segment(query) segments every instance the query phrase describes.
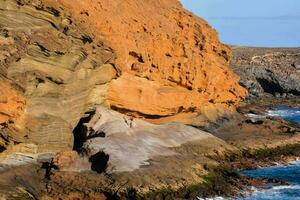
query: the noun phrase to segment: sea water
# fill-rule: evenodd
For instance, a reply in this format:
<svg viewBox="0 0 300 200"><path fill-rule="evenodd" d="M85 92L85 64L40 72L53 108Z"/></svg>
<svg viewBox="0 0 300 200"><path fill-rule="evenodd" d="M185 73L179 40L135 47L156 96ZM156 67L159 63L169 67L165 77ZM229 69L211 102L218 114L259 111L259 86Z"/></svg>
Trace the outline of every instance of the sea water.
<svg viewBox="0 0 300 200"><path fill-rule="evenodd" d="M272 178L285 181L289 183L289 185L275 186L269 185L265 185L266 189L257 189L253 188L252 193L244 197L234 198L228 198L218 197L206 199L198 198L198 200L300 200L300 162L295 162L285 166L276 166L265 168L261 168L254 170L244 171L240 174L246 176L258 178Z"/></svg>
<svg viewBox="0 0 300 200"><path fill-rule="evenodd" d="M268 110L266 115L273 116L281 117L289 121L297 123L300 123L300 108L291 108L284 106L279 106L277 107L273 107L273 108Z"/></svg>
<svg viewBox="0 0 300 200"><path fill-rule="evenodd" d="M257 178L271 178L288 182L291 185L279 186L275 186L269 185L269 188L262 190L255 190L252 195L244 198L239 198L239 200L300 200L300 162L295 162L285 166L277 166L266 168L262 168L254 170L244 171L242 173L243 175L252 177ZM279 106L268 110L267 115L272 116L281 117L289 121L296 123L300 123L300 108L292 108Z"/></svg>
<svg viewBox="0 0 300 200"><path fill-rule="evenodd" d="M276 186L269 185L269 188L262 190L255 190L252 195L244 198L239 198L239 200L300 200L300 162L295 162L285 166L276 166L267 168L263 168L252 170L242 172L243 175L258 178L273 178L277 180L287 181L290 185Z"/></svg>
<svg viewBox="0 0 300 200"><path fill-rule="evenodd" d="M266 185L265 189L257 189L253 188L253 192L246 197L232 198L227 198L219 197L203 200L300 200L300 161L294 162L284 166L282 165L265 168L261 168L254 170L250 170L241 172L242 175L257 178L271 178L288 182L289 185L276 186L272 185ZM268 110L264 116L249 116L252 117L257 117L255 118L270 116L280 117L294 123L300 123L300 108L292 108L280 106L278 107L274 107ZM201 197L197 199L202 200Z"/></svg>

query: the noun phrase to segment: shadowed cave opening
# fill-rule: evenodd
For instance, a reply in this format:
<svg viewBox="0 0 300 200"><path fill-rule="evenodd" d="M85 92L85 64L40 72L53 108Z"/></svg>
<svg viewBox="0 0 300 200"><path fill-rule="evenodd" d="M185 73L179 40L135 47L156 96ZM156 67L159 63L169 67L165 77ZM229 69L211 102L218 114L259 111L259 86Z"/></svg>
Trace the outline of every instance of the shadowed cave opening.
<svg viewBox="0 0 300 200"><path fill-rule="evenodd" d="M270 81L266 79L261 78L257 78L257 80L261 87L263 88L264 92L274 95L277 93L281 93L280 94L284 93L284 91L282 87L277 83Z"/></svg>
<svg viewBox="0 0 300 200"><path fill-rule="evenodd" d="M0 145L0 153L1 153L7 149L5 147Z"/></svg>
<svg viewBox="0 0 300 200"><path fill-rule="evenodd" d="M95 110L91 110L93 111L86 112L84 117L82 117L76 127L74 128L73 133L74 141L73 146L73 150L78 152L78 153L82 152L82 148L85 141L86 143L87 137L87 130L88 132L86 125L85 127L86 122L87 124L95 114L96 111Z"/></svg>
<svg viewBox="0 0 300 200"><path fill-rule="evenodd" d="M89 158L89 160L91 164L91 169L96 172L100 174L101 173L105 172L107 168L109 159L109 155L101 151L93 155Z"/></svg>
<svg viewBox="0 0 300 200"><path fill-rule="evenodd" d="M73 150L78 151L76 152L81 153L82 151L83 144L89 139L100 137L106 137L106 135L104 132L100 131L88 130L87 126L84 124L88 123L95 114L95 111L89 111L91 112L86 112L84 117L82 117L76 127L74 128L73 133L74 141L73 146ZM88 136L88 132L90 132L90 136Z"/></svg>
<svg viewBox="0 0 300 200"><path fill-rule="evenodd" d="M296 90L292 90L284 89L283 88L280 84L273 80L273 81L268 80L263 78L257 78L257 80L261 87L263 88L264 92L274 95L277 93L281 94L285 93L289 93L298 96L300 95L300 92Z"/></svg>
<svg viewBox="0 0 300 200"><path fill-rule="evenodd" d="M95 138L98 137L105 137L106 135L104 132L100 131L98 132L88 128L86 125L92 119L96 112L96 110L91 110L93 111L86 112L84 116L82 117L73 131L74 142L73 145L73 150L78 152L80 154L84 154L83 144L89 139ZM106 171L108 164L109 159L109 155L105 153L102 151L99 152L89 157L89 161L91 164L91 170L92 170L100 174L106 172ZM88 136L88 132L90 132L90 136Z"/></svg>

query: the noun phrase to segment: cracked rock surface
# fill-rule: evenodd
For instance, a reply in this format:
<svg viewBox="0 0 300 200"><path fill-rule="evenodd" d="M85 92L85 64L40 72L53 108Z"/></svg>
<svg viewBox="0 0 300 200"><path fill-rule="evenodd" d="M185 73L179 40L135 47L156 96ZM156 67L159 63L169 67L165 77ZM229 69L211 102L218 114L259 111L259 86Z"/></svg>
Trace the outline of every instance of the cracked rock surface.
<svg viewBox="0 0 300 200"><path fill-rule="evenodd" d="M241 78L240 83L248 89L250 95L254 96L275 95L279 97L296 96L300 95L300 48L261 48L239 47L234 47L233 50L234 56L231 65L233 69Z"/></svg>

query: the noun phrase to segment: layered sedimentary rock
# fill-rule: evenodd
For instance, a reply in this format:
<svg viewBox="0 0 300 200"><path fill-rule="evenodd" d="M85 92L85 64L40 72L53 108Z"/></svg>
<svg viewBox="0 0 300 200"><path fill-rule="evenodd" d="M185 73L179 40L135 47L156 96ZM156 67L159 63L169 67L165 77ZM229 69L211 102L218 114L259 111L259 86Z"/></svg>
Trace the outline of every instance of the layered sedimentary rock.
<svg viewBox="0 0 300 200"><path fill-rule="evenodd" d="M102 105L132 116L158 123L174 121L183 121L187 123L204 120L214 120L226 110L231 110L245 95L245 90L237 84L238 78L228 67L231 52L228 47L218 41L217 33L203 20L184 10L177 0L153 1L123 1L119 0L109 1L100 0L77 1L61 0L57 1L39 0L20 1L9 0L0 2L1 52L1 82L10 82L12 92L5 92L4 96L14 95L14 91L21 95L17 112L13 106L10 112L17 113L14 120L6 126L1 127L1 135L11 135L10 140L16 143L25 143L38 145L38 152L66 150L73 148L72 132L86 112L90 111L92 107ZM7 114L3 110L0 120L7 120ZM22 121L22 126L18 126L14 121ZM200 115L205 117L194 118Z"/></svg>
<svg viewBox="0 0 300 200"><path fill-rule="evenodd" d="M25 5L20 1L7 0L0 3L1 9L0 13L1 35L0 39L1 43L1 85L1 122L10 117L16 118L1 128L1 135L10 135L10 139L18 143L29 143L38 144L39 152L48 151L54 151L72 148L73 144L72 131L83 114L90 106L103 104L107 88L106 84L116 77L116 71L111 64L114 58L112 50L100 42L94 41L67 16L62 16L55 9L32 3ZM24 117L22 127L15 123L20 116ZM6 82L11 81L10 87ZM17 133L12 135L12 130Z"/></svg>
<svg viewBox="0 0 300 200"><path fill-rule="evenodd" d="M246 87L251 95L256 96L273 95L285 97L288 96L300 96L300 48L289 48L285 49L275 48L267 48L233 47L234 57L231 64L233 69L241 78L240 83Z"/></svg>
<svg viewBox="0 0 300 200"><path fill-rule="evenodd" d="M177 0L126 0L6 0L0 2L0 149L0 198L32 198L41 199L45 195L52 198L73 199L109 199L124 193L144 195L159 192L165 198L164 190L176 191L187 190L182 195L187 198L197 197L189 194L198 189L197 185L204 183L210 175L210 169L219 165L214 158L229 150L237 150L225 142L206 132L181 123L200 125L202 121L213 121L225 112L233 109L247 93L238 84L238 78L228 67L231 55L229 48L218 41L217 34L205 21L184 10ZM91 169L99 173L91 173Z"/></svg>
<svg viewBox="0 0 300 200"><path fill-rule="evenodd" d="M97 38L101 38L109 44L115 51L117 55L116 64L120 77L110 84L108 95L108 101L113 108L122 110L126 113L133 112L136 116L148 118L157 118L176 115L176 114L200 112L200 108L208 104L220 104L219 107L227 108L237 103L245 95L245 91L237 83L238 77L227 68L231 53L229 48L219 42L216 32L203 20L184 10L179 2L175 0L155 1L123 1L119 0L111 1L98 0L80 1L59 0L61 1L49 2L59 10L60 5L71 14L85 29L90 31Z"/></svg>

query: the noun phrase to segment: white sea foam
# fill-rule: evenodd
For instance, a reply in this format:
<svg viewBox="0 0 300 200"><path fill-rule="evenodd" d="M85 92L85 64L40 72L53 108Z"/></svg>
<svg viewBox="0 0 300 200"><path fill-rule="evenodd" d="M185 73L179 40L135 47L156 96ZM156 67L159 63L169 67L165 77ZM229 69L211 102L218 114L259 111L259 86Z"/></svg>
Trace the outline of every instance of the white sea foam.
<svg viewBox="0 0 300 200"><path fill-rule="evenodd" d="M271 190L276 190L274 191L281 190L291 189L294 190L300 190L300 185L286 185L284 186L275 186L270 189Z"/></svg>
<svg viewBox="0 0 300 200"><path fill-rule="evenodd" d="M288 193L292 193L292 191L297 191L297 194L300 189L300 186L298 185L289 185L285 186L275 186L269 189L265 190L258 190L254 192L253 193L251 196L245 198L245 200L250 200L257 199L257 197L264 197L264 199L272 199L270 198L279 199L290 199L288 195L287 197L285 193L284 195L284 192L289 191L291 191Z"/></svg>
<svg viewBox="0 0 300 200"><path fill-rule="evenodd" d="M284 196L282 196L282 191L291 190L295 190L299 191L300 189L300 185L284 185L282 186L276 186L272 187L269 189L258 189L254 187L251 188L251 192L245 194L244 193L245 197L233 198L217 197L211 198L201 198L199 197L195 200L247 200L266 199L283 199L287 198Z"/></svg>
<svg viewBox="0 0 300 200"><path fill-rule="evenodd" d="M261 119L266 117L266 115L260 115L251 113L247 113L246 116L253 119Z"/></svg>
<svg viewBox="0 0 300 200"><path fill-rule="evenodd" d="M299 116L300 114L300 110L298 109L294 109L282 108L284 109L268 110L266 114L268 115L266 116L277 116L281 117L292 116Z"/></svg>
<svg viewBox="0 0 300 200"><path fill-rule="evenodd" d="M258 119L262 119L268 117L284 117L282 118L289 117L296 117L300 116L300 108L296 108L282 107L275 107L275 108L267 110L265 113L259 114L248 113L244 115L251 119L257 120Z"/></svg>
<svg viewBox="0 0 300 200"><path fill-rule="evenodd" d="M220 197L208 198L203 198L197 197L197 200L230 200L225 198L224 197Z"/></svg>

